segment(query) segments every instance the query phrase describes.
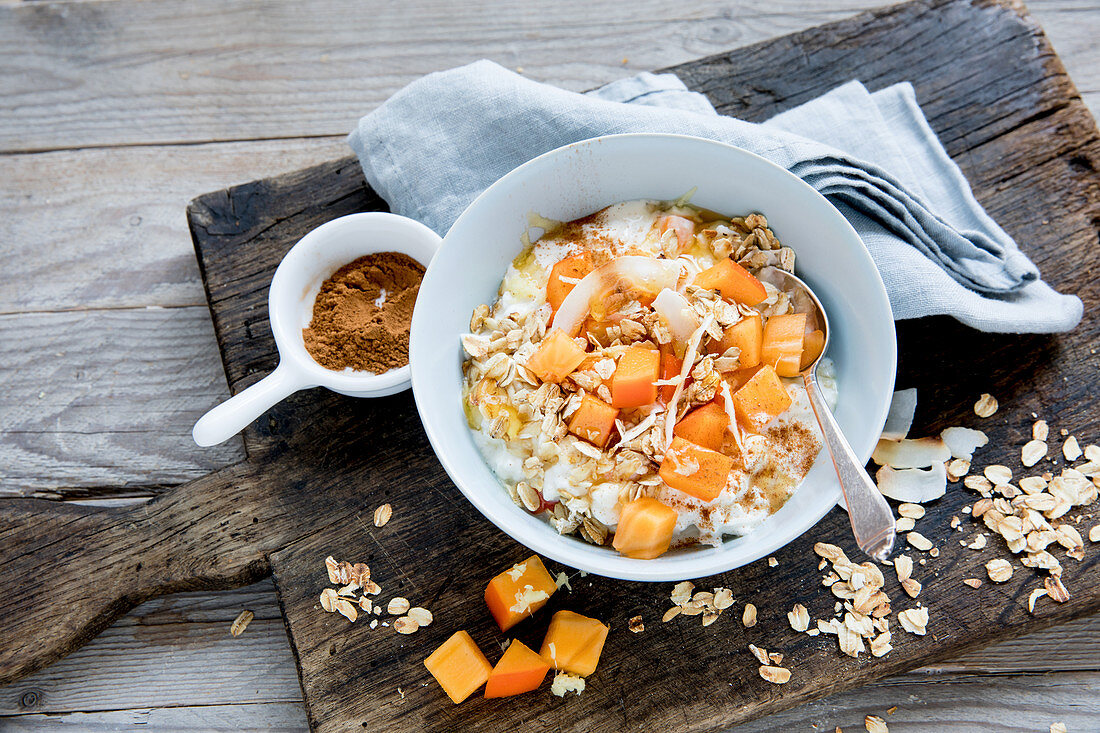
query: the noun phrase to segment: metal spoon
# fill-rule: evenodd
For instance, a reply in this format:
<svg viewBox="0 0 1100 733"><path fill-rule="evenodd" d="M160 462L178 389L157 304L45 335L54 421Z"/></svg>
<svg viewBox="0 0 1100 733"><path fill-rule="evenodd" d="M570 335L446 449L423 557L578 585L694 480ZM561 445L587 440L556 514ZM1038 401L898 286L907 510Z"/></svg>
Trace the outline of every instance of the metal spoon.
<svg viewBox="0 0 1100 733"><path fill-rule="evenodd" d="M821 355L801 371L807 393L838 476L844 496L854 536L860 549L875 560L884 562L891 554L896 534L895 520L892 510L857 458L823 398L817 378L817 367L821 360ZM830 332L827 315L820 301L806 283L792 274L774 267L767 267L760 270L759 277L792 295L792 304L796 312L805 312L813 328L820 328L824 334L823 356L828 347Z"/></svg>

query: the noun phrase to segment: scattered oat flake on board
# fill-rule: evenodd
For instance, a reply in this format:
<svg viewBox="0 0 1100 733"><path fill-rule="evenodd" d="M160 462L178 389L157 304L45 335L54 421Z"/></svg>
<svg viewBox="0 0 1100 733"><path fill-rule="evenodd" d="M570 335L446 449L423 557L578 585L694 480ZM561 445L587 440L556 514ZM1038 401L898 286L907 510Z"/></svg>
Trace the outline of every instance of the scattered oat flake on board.
<svg viewBox="0 0 1100 733"><path fill-rule="evenodd" d="M668 622L674 618L681 613L681 606L673 606L666 611L662 617L662 623Z"/></svg>
<svg viewBox="0 0 1100 733"><path fill-rule="evenodd" d="M254 617L253 611L243 609L232 623L230 628L230 632L233 637L240 636L245 630Z"/></svg>
<svg viewBox="0 0 1100 733"><path fill-rule="evenodd" d="M757 609L755 605L751 603L745 605L745 607L742 620L745 627L754 627L757 621Z"/></svg>
<svg viewBox="0 0 1100 733"><path fill-rule="evenodd" d="M1070 597L1068 591L1063 584L1059 576L1048 576L1044 581L1044 586L1047 591L1049 597L1056 602L1060 603L1064 603L1068 601Z"/></svg>
<svg viewBox="0 0 1100 733"><path fill-rule="evenodd" d="M428 609L421 607L413 607L406 613L407 617L417 622L420 627L425 627L430 625L434 619L432 614Z"/></svg>
<svg viewBox="0 0 1100 733"><path fill-rule="evenodd" d="M884 719L880 717L871 715L866 715L864 721L866 730L870 733L889 733L888 727Z"/></svg>
<svg viewBox="0 0 1100 733"><path fill-rule="evenodd" d="M1100 542L1100 524L1099 524L1092 527L1089 531L1088 537L1090 541L1095 543Z"/></svg>
<svg viewBox="0 0 1100 733"><path fill-rule="evenodd" d="M778 560L774 557L769 557L768 560L768 565L773 568L778 566Z"/></svg>
<svg viewBox="0 0 1100 733"><path fill-rule="evenodd" d="M1038 599L1049 594L1045 588L1036 588L1030 593L1027 604L1029 613L1034 613L1035 605Z"/></svg>
<svg viewBox="0 0 1100 733"><path fill-rule="evenodd" d="M810 617L807 609L801 604L795 604L790 612L787 614L789 622L793 630L801 632L808 629Z"/></svg>
<svg viewBox="0 0 1100 733"><path fill-rule="evenodd" d="M1033 440L1045 442L1049 434L1049 427L1047 421L1040 419L1035 422L1032 427L1032 436Z"/></svg>
<svg viewBox="0 0 1100 733"><path fill-rule="evenodd" d="M410 601L403 597L393 597L388 603L387 608L387 612L392 615L404 615L411 607Z"/></svg>
<svg viewBox="0 0 1100 733"><path fill-rule="evenodd" d="M987 393L982 393L973 408L976 415L982 418L986 418L990 417L997 412L999 406L997 400L991 395Z"/></svg>
<svg viewBox="0 0 1100 733"><path fill-rule="evenodd" d="M378 507L374 512L373 521L375 526L381 528L389 521L392 516L392 507L388 502Z"/></svg>
<svg viewBox="0 0 1100 733"><path fill-rule="evenodd" d="M927 551L932 549L933 545L931 541L916 531L907 533L907 542L916 549L922 551Z"/></svg>
<svg viewBox="0 0 1100 733"><path fill-rule="evenodd" d="M417 621L407 616L403 616L395 619L393 626L398 633L405 634L411 634L415 632L419 629L419 625Z"/></svg>
<svg viewBox="0 0 1100 733"><path fill-rule="evenodd" d="M1021 451L1021 462L1024 467L1032 467L1042 459L1048 453L1048 447L1045 442L1038 440L1032 440L1025 444Z"/></svg>
<svg viewBox="0 0 1100 733"><path fill-rule="evenodd" d="M921 506L917 504L907 503L903 503L898 506L898 512L901 516L910 518L915 520L923 518L927 511Z"/></svg>
<svg viewBox="0 0 1100 733"><path fill-rule="evenodd" d="M335 610L352 622L356 621L358 614L358 612L355 606L348 600L341 598L335 602Z"/></svg>
<svg viewBox="0 0 1100 733"><path fill-rule="evenodd" d="M976 578L967 578L962 580L963 583L973 588L979 588L982 584L983 580Z"/></svg>
<svg viewBox="0 0 1100 733"><path fill-rule="evenodd" d="M1066 724L1063 722L1056 722L1050 724L1049 729L1050 733L1068 733Z"/></svg>
<svg viewBox="0 0 1100 733"><path fill-rule="evenodd" d="M929 617L927 608L921 608L909 609L902 611L898 614L898 619L902 626L907 632L918 635L925 635Z"/></svg>
<svg viewBox="0 0 1100 733"><path fill-rule="evenodd" d="M1012 565L1007 560L1000 558L988 561L985 566L990 579L994 582L999 583L1006 582L1011 578L1013 571Z"/></svg>
<svg viewBox="0 0 1100 733"><path fill-rule="evenodd" d="M767 651L756 646L750 643L748 646L750 653L763 665L770 664L770 658Z"/></svg>
<svg viewBox="0 0 1100 733"><path fill-rule="evenodd" d="M1062 449L1064 457L1068 461L1075 461L1082 456L1082 451L1076 438L1071 435L1065 441Z"/></svg>
<svg viewBox="0 0 1100 733"><path fill-rule="evenodd" d="M1006 466L998 464L994 464L986 467L983 471L984 476L995 486L1009 483L1012 479L1012 471Z"/></svg>
<svg viewBox="0 0 1100 733"><path fill-rule="evenodd" d="M337 599L338 598L335 590L331 588L326 588L320 595L320 603L323 609L327 612L334 612Z"/></svg>
<svg viewBox="0 0 1100 733"><path fill-rule="evenodd" d="M767 681L773 684L784 684L790 680L791 674L790 670L782 667L766 665L762 665L759 669L760 676Z"/></svg>
<svg viewBox="0 0 1100 733"><path fill-rule="evenodd" d="M629 630L634 633L640 633L644 631L644 623L641 616L637 615L629 619L628 624Z"/></svg>

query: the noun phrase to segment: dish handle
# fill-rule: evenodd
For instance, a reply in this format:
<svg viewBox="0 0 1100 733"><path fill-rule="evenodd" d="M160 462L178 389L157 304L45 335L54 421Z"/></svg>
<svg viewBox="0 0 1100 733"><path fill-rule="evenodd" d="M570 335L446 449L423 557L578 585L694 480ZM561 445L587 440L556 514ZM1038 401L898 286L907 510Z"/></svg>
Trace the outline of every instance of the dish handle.
<svg viewBox="0 0 1100 733"><path fill-rule="evenodd" d="M192 431L193 438L199 446L208 447L224 442L245 428L272 406L298 390L315 386L296 371L282 361L271 374L210 410L197 421Z"/></svg>

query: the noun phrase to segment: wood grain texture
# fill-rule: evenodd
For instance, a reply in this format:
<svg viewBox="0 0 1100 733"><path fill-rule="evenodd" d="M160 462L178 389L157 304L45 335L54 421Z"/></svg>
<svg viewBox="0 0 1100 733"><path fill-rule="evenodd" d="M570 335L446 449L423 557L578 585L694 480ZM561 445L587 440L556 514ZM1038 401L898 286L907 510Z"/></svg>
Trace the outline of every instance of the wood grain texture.
<svg viewBox="0 0 1100 733"><path fill-rule="evenodd" d="M133 710L149 711L154 708L293 704L305 728L302 695L271 579L231 591L197 591L174 594L142 603L79 650L49 667L0 689L0 716L57 715L75 712ZM1100 645L1100 616L1090 616L989 646L950 662L916 670L898 679L882 680L883 685L921 684L943 678L941 673L953 673L957 681L974 680L983 675L1036 675L1058 670L1067 674L1096 671ZM954 698L946 688L924 688L919 695L929 705L948 708ZM255 612L255 619L237 640L228 635L229 624L245 607ZM819 715L836 704L826 700L811 704L804 715ZM853 696L843 709L858 709L858 696ZM1016 693L1011 692L997 706L1009 704ZM988 692L991 703L1001 698L992 691Z"/></svg>
<svg viewBox="0 0 1100 733"><path fill-rule="evenodd" d="M838 725L846 731L864 731L864 715L878 715L888 721L891 733L970 733L995 730L999 733L1044 733L1052 722L1064 722L1073 733L1094 731L1100 696L1100 674L1053 673L1042 675L1017 675L980 678L953 675L930 679L911 675L879 681L747 724L728 729L728 733L773 733L777 731L831 731ZM47 730L112 731L136 727L148 731L305 731L307 724L300 705L285 703L251 704L128 709L63 715L31 714L4 719L5 730L34 732ZM886 711L896 705L893 715Z"/></svg>
<svg viewBox="0 0 1100 733"><path fill-rule="evenodd" d="M1080 211L1077 212L1073 212L1069 219L1069 220L1074 221L1080 221ZM1057 173L1052 164L1050 173ZM999 185L1005 185L1005 181L1001 181ZM1041 210L1042 206L1041 208L1038 204L1036 208ZM1061 48L1060 42L1055 41L1059 44L1059 48ZM1072 725L1071 728L1072 730Z"/></svg>
<svg viewBox="0 0 1100 733"><path fill-rule="evenodd" d="M239 438L212 449L199 449L190 438L190 428L203 412L228 396L224 375L213 349L214 339L207 308L194 308L94 310L0 316L0 436L0 496L84 497L108 493L115 496L148 496L184 480L195 479L244 457ZM141 404L140 415L132 407Z"/></svg>
<svg viewBox="0 0 1100 733"><path fill-rule="evenodd" d="M338 0L308 3L237 0L216 5L218 22L211 22L212 5L197 11L189 1L29 3L0 5L0 53L22 73L4 75L0 88L0 151L24 151L98 146L345 135L358 117L417 76L484 57L577 91L610 81L628 72L677 63L837 19L877 5L879 0L847 0L842 3L746 0L733 7L720 0L704 0L676 9L676 20L670 23L668 6L656 0L633 2L627 15L611 0L531 3L503 0L464 5L461 13L436 0L415 0L396 7L380 2L350 6ZM1100 64L1090 28L1081 25L1079 6L1055 0L1033 2L1059 42L1081 54L1074 72L1085 91L1100 91Z"/></svg>
<svg viewBox="0 0 1100 733"><path fill-rule="evenodd" d="M938 611L931 641L899 634L892 654L873 665L828 658L831 641L793 635L780 612L765 618L749 633L732 621L645 639L621 632L624 620L639 613L653 624L668 604L663 592L632 584L589 577L574 598L553 601L612 622L615 653L591 679L585 697L563 700L534 700L520 709L498 701L470 700L459 710L441 703L421 662L428 651L455 629L436 625L409 639L316 612L322 557L331 554L372 563L383 587L391 576L401 594L427 598L437 617L457 619L490 651L502 640L480 609L479 590L495 569L522 558L525 552L455 504L427 519L422 509L427 488L445 498L446 478L428 473L421 491L390 496L401 515L380 531L350 517L272 554L271 562L301 675L311 727L320 731L388 724L420 729L450 729L473 720L493 731L531 724L569 730L653 729L714 730L971 648L1053 620L1045 614L1074 614L1069 605L1043 609L1032 620L1021 604L1037 579L1018 573L1011 584L960 593L962 577L982 576L985 555L961 549L946 522L969 498L959 491L932 508L924 530L941 546L921 599ZM1094 303L1100 300L1088 273L1097 263L1096 220L1100 202L1092 163L1100 146L1094 123L1040 32L1016 7L913 3L675 68L690 86L705 92L725 112L758 120L843 82L854 64L873 87L912 78L933 126L975 182L976 191L1042 266L1048 280ZM358 178L353 161L347 160L206 197L192 206L191 214L227 373L236 390L271 367L271 339L253 313L275 262L297 233L336 215L377 205ZM1044 396L1043 412L1081 435L1100 432L1087 387L1061 378L1095 366L1074 358L1096 338L1094 322L1063 338L977 335L944 319L927 319L902 326L900 384L932 394L917 429L931 430L964 420L979 389L1006 393L995 425L985 425L995 440L982 459L1014 464L1018 433L1039 405L1025 393ZM810 547L814 539L846 537L844 518L835 513L780 554L780 568L770 572L759 563L707 582L731 586L738 599L753 598L761 608L785 608L808 597L811 615L829 614L834 599L818 591ZM780 690L757 679L747 642L782 650L797 675ZM352 443L357 438L329 428L328 414L339 402L323 394L319 405L290 405L301 424ZM286 436L287 405L278 407L273 421L250 430L245 441L254 457ZM1088 580L1098 561L1091 556L1077 569L1077 613L1100 607ZM945 64L937 48L965 49L966 61ZM351 680L338 670L347 665L371 671L366 678ZM996 80L971 73L975 67L1004 70ZM1022 347L1032 356L1026 364L1009 357ZM321 197L335 202L331 213L314 206ZM367 557L341 552L333 548L367 548ZM952 344L950 365L941 356L944 342ZM723 669L723 675L698 675L698 669Z"/></svg>
<svg viewBox="0 0 1100 733"><path fill-rule="evenodd" d="M5 264L4 287L0 289L0 313L98 308L206 305L183 210L190 198L201 192L318 163L348 152L342 137L179 146L141 146L103 150L81 150L0 157L0 256Z"/></svg>

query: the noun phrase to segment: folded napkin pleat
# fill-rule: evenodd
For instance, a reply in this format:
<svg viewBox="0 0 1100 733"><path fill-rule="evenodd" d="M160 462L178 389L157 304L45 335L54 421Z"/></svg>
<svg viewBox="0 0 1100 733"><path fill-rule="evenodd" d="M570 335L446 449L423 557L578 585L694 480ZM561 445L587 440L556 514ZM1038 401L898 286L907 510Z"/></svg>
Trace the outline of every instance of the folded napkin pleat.
<svg viewBox="0 0 1100 733"><path fill-rule="evenodd" d="M601 135L635 132L686 134L723 141L761 155L797 175L833 202L855 227L883 276L896 319L946 314L980 330L1002 332L1055 332L1071 329L1082 317L1082 302L1074 296L1060 294L1042 282L1037 268L977 202L966 180L928 124L910 84L902 83L871 93L858 81L849 82L815 99L758 124L719 115L705 96L691 91L673 74L638 74L581 95L532 81L485 60L416 80L363 119L348 138L372 187L399 213L420 220L442 235L478 194L517 165L563 145Z"/></svg>

